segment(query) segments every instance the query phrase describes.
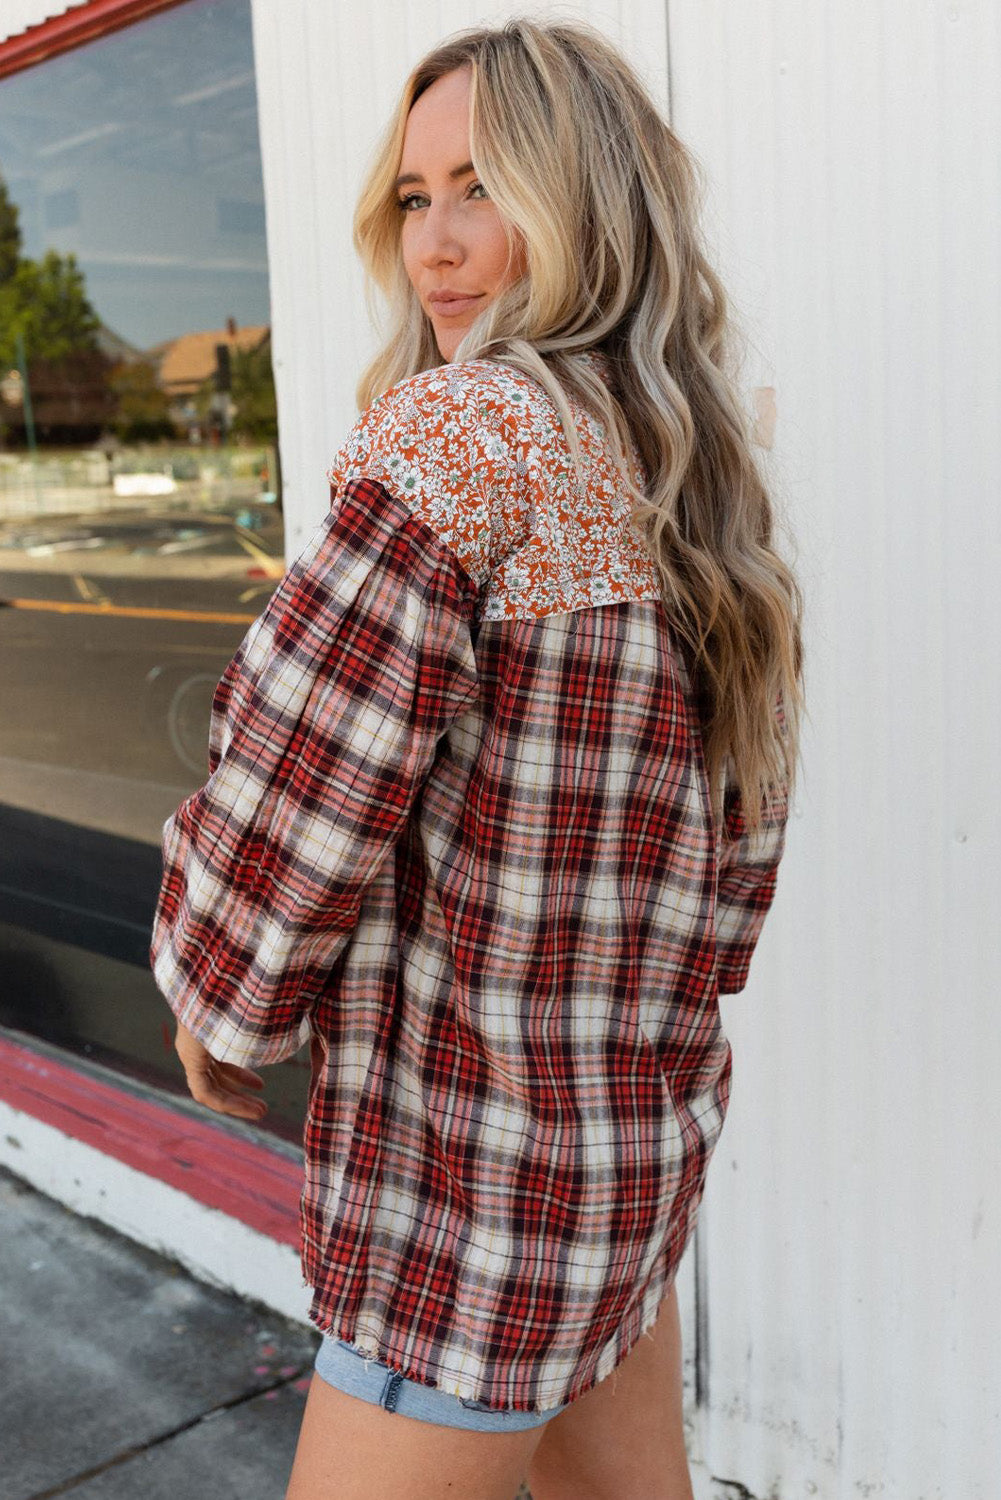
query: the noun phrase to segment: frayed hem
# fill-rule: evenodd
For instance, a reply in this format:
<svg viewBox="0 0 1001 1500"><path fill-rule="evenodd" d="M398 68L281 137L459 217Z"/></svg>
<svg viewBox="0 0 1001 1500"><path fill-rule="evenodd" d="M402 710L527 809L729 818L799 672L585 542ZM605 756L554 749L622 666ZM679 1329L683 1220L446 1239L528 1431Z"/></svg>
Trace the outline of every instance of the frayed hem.
<svg viewBox="0 0 1001 1500"><path fill-rule="evenodd" d="M655 1270L633 1307L639 1311L639 1323L624 1350L609 1370L600 1375L596 1371L613 1340L608 1341L594 1363L591 1373L576 1389L537 1402L529 1407L490 1407L483 1395L471 1388L471 1382L441 1371L437 1380L429 1380L416 1370L401 1369L394 1356L383 1350L377 1340L367 1339L360 1344L353 1333L346 1333L336 1326L337 1317L325 1317L323 1310L315 1304L309 1311L309 1321L324 1336L346 1343L366 1362L366 1369L375 1363L418 1385L452 1396L465 1403L473 1402L486 1404L488 1410L518 1412L536 1417L557 1412L570 1406L605 1380L610 1380L610 1390L615 1393L620 1366L643 1337L654 1340L653 1328L661 1313L664 1299L669 1295L676 1278L678 1266L659 1278ZM304 1285L315 1286L308 1278L304 1278Z"/></svg>
<svg viewBox="0 0 1001 1500"><path fill-rule="evenodd" d="M387 1351L383 1351L377 1342L373 1345L369 1340L360 1345L355 1337L321 1321L322 1314L314 1315L311 1311L309 1320L325 1336L348 1344L366 1363L366 1369L371 1364L377 1364L401 1376L412 1383L454 1398L465 1404L473 1403L485 1405L488 1411L517 1413L536 1417L546 1415L560 1408L565 1402L555 1401L530 1407L503 1406L491 1407L483 1395L477 1393L470 1381L461 1381L445 1372L440 1372L437 1381L425 1380L416 1370L404 1370Z"/></svg>

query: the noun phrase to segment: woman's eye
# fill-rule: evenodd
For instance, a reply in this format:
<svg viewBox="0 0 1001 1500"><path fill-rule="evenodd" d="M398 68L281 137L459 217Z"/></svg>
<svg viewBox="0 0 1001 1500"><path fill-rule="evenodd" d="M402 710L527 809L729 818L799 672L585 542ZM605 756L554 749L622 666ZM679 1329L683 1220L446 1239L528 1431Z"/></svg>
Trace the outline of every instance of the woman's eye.
<svg viewBox="0 0 1001 1500"><path fill-rule="evenodd" d="M427 196L419 193L414 193L403 196L397 200L397 205L402 211L407 212L411 211L411 205L416 203L418 200L423 199ZM485 196L488 196L485 188L483 184L475 181L470 184L469 192L472 193L477 190Z"/></svg>

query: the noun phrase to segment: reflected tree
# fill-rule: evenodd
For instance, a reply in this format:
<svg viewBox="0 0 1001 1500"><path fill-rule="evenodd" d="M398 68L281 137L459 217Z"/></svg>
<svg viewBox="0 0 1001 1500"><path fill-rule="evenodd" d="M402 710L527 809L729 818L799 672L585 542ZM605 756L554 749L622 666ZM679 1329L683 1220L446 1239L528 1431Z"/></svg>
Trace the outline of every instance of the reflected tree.
<svg viewBox="0 0 1001 1500"><path fill-rule="evenodd" d="M16 271L20 260L22 241L19 223L19 213L16 205L10 197L4 180L0 176L0 286L9 281Z"/></svg>
<svg viewBox="0 0 1001 1500"><path fill-rule="evenodd" d="M134 360L117 364L110 373L109 384L117 403L114 430L124 442L148 441L175 435L175 426L169 414L169 398L160 384L156 367L149 360Z"/></svg>
<svg viewBox="0 0 1001 1500"><path fill-rule="evenodd" d="M40 262L22 258L14 271L0 286L0 362L14 360L16 334L21 333L29 356L52 363L61 361L74 354L96 351L100 320L87 297L84 277L72 253L65 256L49 249Z"/></svg>
<svg viewBox="0 0 1001 1500"><path fill-rule="evenodd" d="M112 413L115 401L107 383L111 363L100 349L98 338L101 322L87 295L85 279L74 254L48 249L39 261L23 255L18 210L0 179L0 368L11 368L17 363L19 338L26 353L29 381L39 436L51 442L78 441L99 431ZM15 432L23 426L23 412L5 412L6 425Z"/></svg>
<svg viewBox="0 0 1001 1500"><path fill-rule="evenodd" d="M278 430L276 398L271 358L270 336L266 336L256 349L234 351L232 362L232 398L236 408L231 427L233 433L258 441L276 442Z"/></svg>
<svg viewBox="0 0 1001 1500"><path fill-rule="evenodd" d="M271 358L270 335L266 334L255 349L231 348L229 356L229 396L231 400L231 414L226 425L226 435L258 442L276 443L278 428L276 396ZM201 421L208 429L212 428L220 392L217 377L213 376L203 382L194 398L195 407Z"/></svg>

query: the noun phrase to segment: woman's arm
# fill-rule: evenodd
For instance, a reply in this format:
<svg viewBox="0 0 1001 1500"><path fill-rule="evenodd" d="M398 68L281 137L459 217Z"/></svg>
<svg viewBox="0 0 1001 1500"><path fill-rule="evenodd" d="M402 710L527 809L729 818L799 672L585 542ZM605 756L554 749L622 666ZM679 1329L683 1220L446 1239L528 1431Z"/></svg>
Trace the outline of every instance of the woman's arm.
<svg viewBox="0 0 1001 1500"><path fill-rule="evenodd" d="M236 1065L236 1073L214 1070L188 1046L199 1086L232 1096L245 1067L282 1061L307 1041L310 1011L356 925L364 894L395 845L435 756L438 740L480 689L468 626L476 590L447 546L401 500L373 481L355 480L286 575L225 672L214 699L208 781L180 805L163 830L164 871L150 949L154 978L181 1025L217 1062Z"/></svg>
<svg viewBox="0 0 1001 1500"><path fill-rule="evenodd" d="M784 850L789 809L787 792L781 787L766 799L759 829L748 832L739 795L734 791L729 792L724 811L724 827L719 856L716 913L716 933L719 993L734 993L743 989L747 982L752 957L775 893L778 867Z"/></svg>
<svg viewBox="0 0 1001 1500"><path fill-rule="evenodd" d="M219 1113L258 1122L268 1110L265 1101L254 1094L264 1087L261 1076L249 1069L213 1059L205 1046L182 1024L178 1023L174 1045L184 1069L189 1092L196 1101Z"/></svg>

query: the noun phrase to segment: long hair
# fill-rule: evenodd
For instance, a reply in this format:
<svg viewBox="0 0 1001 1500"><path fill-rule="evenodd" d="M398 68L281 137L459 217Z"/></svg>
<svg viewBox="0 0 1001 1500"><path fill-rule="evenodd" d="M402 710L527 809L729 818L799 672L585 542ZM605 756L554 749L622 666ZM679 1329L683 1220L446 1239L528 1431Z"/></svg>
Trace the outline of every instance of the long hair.
<svg viewBox="0 0 1001 1500"><path fill-rule="evenodd" d="M736 795L746 828L757 828L772 796L790 791L796 775L802 702L802 597L794 575L773 546L774 510L751 450L751 437L733 371L727 298L705 254L698 222L702 189L701 168L658 112L638 75L614 46L589 25L514 17L501 25L457 32L413 67L355 210L354 243L366 273L369 308L375 286L389 300L390 336L360 379L356 395L362 409L403 378L443 363L431 325L403 267L395 187L409 108L429 85L458 67L470 68L470 158L505 227L512 255L520 237L528 270L485 307L460 342L453 360L494 359L521 370L544 386L558 411L575 464L581 449L567 393L595 414L609 433L633 516L659 569L665 606L692 684L714 817L720 821ZM581 352L601 350L612 377L607 385ZM632 443L643 464L637 477L627 457Z"/></svg>

